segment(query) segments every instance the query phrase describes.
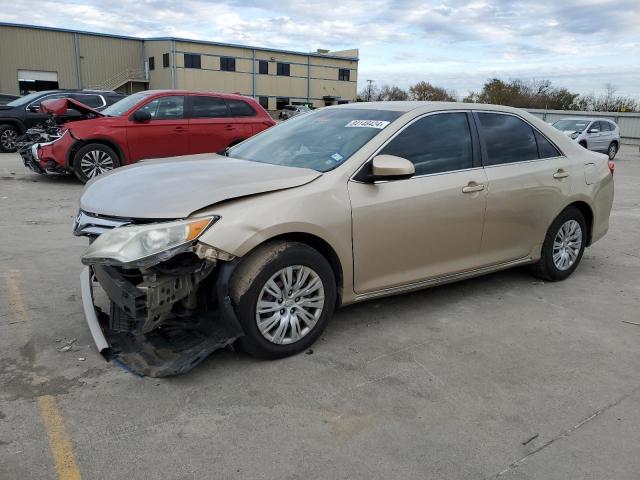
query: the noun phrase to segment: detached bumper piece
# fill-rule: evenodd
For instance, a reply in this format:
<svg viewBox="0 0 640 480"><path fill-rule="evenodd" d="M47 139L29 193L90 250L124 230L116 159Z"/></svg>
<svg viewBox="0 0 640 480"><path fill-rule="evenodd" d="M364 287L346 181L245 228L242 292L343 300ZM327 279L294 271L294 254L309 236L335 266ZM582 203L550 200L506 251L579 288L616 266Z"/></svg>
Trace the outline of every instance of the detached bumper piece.
<svg viewBox="0 0 640 480"><path fill-rule="evenodd" d="M190 255L181 260L172 259L171 265L160 265L150 271L124 270L116 267L102 266L85 267L81 275L81 285L83 305L86 319L97 347L106 359L119 364L133 373L141 376L162 377L186 373L201 362L214 351L225 347L244 335L228 295L228 281L235 266L234 262L223 262L216 264ZM96 306L94 302L94 278L108 298L108 312Z"/></svg>
<svg viewBox="0 0 640 480"><path fill-rule="evenodd" d="M38 144L28 144L26 145L20 145L18 148L18 152L20 155L25 166L34 172L43 175L47 173L40 165L37 156L37 152Z"/></svg>

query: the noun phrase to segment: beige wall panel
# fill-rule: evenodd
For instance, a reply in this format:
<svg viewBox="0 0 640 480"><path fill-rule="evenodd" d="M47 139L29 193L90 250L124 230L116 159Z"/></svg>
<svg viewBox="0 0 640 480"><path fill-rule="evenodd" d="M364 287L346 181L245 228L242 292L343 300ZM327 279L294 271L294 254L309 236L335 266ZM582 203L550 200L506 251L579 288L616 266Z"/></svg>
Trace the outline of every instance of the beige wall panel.
<svg viewBox="0 0 640 480"><path fill-rule="evenodd" d="M172 67L163 68L162 57L164 53L169 53L171 58L171 41L145 41L144 45L146 58L153 56L155 64L155 70L149 72L150 77L149 88L152 89L168 89L172 88Z"/></svg>
<svg viewBox="0 0 640 480"><path fill-rule="evenodd" d="M50 31L37 29L1 26L0 31L0 92L19 95L18 69L57 72L59 88L78 88L75 61L75 53L72 33Z"/></svg>
<svg viewBox="0 0 640 480"><path fill-rule="evenodd" d="M177 69L177 88L186 90L207 91L214 91L228 93L238 93L247 95L251 95L252 85L252 80L251 75L228 72L223 72L192 69Z"/></svg>
<svg viewBox="0 0 640 480"><path fill-rule="evenodd" d="M356 84L351 82L347 82L323 80L322 81L316 80L312 80L311 85L312 98L321 98L324 96L333 96L340 97L345 100L349 100L354 101L356 96Z"/></svg>
<svg viewBox="0 0 640 480"><path fill-rule="evenodd" d="M81 66L82 84L84 88L101 88L104 83L120 75L127 70L143 71L143 40L134 40L79 34L80 62Z"/></svg>
<svg viewBox="0 0 640 480"><path fill-rule="evenodd" d="M256 77L256 96L298 97L307 99L307 78L301 78L283 77L262 75Z"/></svg>
<svg viewBox="0 0 640 480"><path fill-rule="evenodd" d="M224 56L252 58L252 50L247 48L228 47L224 46L202 44L196 43L176 41L176 51L180 52L195 53Z"/></svg>

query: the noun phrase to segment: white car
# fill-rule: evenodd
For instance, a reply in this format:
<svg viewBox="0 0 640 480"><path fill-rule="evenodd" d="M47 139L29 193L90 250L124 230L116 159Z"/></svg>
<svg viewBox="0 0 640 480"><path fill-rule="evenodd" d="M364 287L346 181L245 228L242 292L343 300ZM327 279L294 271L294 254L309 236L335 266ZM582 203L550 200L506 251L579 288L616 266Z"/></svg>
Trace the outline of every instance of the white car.
<svg viewBox="0 0 640 480"><path fill-rule="evenodd" d="M620 146L620 132L618 127L613 121L602 118L583 118L567 118L556 121L553 125L557 129L562 131L577 143L590 150L608 154L610 160L613 160Z"/></svg>

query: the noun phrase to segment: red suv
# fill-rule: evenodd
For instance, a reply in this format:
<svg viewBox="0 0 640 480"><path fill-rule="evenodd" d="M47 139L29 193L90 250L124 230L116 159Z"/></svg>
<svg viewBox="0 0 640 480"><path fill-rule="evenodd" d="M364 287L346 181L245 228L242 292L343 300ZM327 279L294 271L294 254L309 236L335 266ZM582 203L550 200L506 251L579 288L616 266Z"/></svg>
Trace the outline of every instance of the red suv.
<svg viewBox="0 0 640 480"><path fill-rule="evenodd" d="M112 169L144 159L178 156L192 154L220 152L276 124L267 112L252 98L239 95L170 90L162 91L145 91L131 95L99 112L92 112L95 118L76 121L63 125L62 136L52 142L36 144L31 149L32 169L39 172L74 173L83 182ZM61 104L65 100L54 100L47 106L52 113L65 110L71 106Z"/></svg>

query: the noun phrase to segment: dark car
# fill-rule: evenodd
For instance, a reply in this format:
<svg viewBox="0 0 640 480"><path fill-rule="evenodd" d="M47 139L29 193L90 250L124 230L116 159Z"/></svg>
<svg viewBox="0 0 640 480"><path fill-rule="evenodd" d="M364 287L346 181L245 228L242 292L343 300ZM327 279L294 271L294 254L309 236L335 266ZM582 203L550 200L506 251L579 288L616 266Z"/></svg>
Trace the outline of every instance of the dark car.
<svg viewBox="0 0 640 480"><path fill-rule="evenodd" d="M60 99L43 102L41 109L58 116L73 109L90 118L65 123L60 129L59 136L52 141L35 143L25 151L21 150L23 161L27 167L40 174L74 173L84 183L97 175L121 166L132 164L140 160L176 156L220 152L274 125L275 121L269 115L253 98L232 94L171 90L159 90L135 93L100 112L94 110L72 99Z"/></svg>
<svg viewBox="0 0 640 480"><path fill-rule="evenodd" d="M122 99L125 95L110 91L88 90L53 90L36 92L18 98L4 105L0 105L0 152L15 152L17 148L16 140L30 128L36 127L47 120L47 114L38 110L42 101L63 98L72 98L98 111ZM68 112L70 120L79 113L75 112Z"/></svg>

